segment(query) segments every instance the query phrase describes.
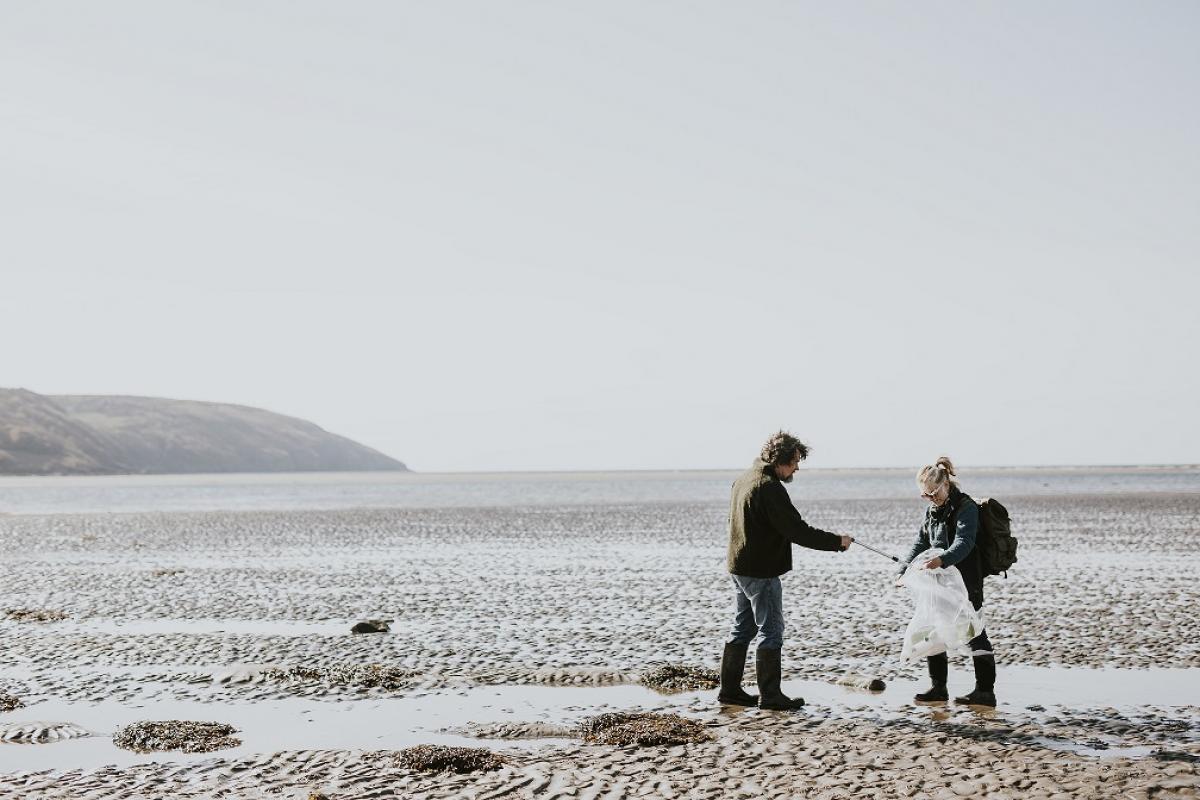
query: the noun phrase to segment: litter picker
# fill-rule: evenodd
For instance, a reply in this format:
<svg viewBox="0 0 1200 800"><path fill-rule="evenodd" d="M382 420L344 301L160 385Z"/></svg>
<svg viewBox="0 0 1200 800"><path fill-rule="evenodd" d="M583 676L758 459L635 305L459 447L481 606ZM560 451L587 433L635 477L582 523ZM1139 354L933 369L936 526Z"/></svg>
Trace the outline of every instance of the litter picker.
<svg viewBox="0 0 1200 800"><path fill-rule="evenodd" d="M900 563L900 559L898 557L889 554L857 540L852 538L851 540L852 544L857 544L875 553L890 559L892 562Z"/></svg>

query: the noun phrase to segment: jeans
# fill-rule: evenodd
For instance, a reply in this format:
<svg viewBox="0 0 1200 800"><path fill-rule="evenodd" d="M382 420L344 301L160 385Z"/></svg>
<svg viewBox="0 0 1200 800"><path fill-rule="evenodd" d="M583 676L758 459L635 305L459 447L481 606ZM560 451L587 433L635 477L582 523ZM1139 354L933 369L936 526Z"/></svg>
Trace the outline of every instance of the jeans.
<svg viewBox="0 0 1200 800"><path fill-rule="evenodd" d="M759 578L731 575L735 591L735 617L728 643L748 646L757 634L761 633L760 649L782 649L784 625L781 581L779 577Z"/></svg>

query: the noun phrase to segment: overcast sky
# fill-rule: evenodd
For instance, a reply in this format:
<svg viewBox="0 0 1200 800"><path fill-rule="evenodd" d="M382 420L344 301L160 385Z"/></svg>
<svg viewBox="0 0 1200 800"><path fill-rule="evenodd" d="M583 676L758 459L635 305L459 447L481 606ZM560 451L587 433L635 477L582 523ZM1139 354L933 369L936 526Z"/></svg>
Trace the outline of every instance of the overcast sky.
<svg viewBox="0 0 1200 800"><path fill-rule="evenodd" d="M427 470L741 467L781 425L813 444L812 467L918 465L947 452L965 466L1200 462L1200 321L1200 4L1193 2L860 3L592 2L2 2L0 21L0 385L50 393L134 394L242 403L308 419Z"/></svg>

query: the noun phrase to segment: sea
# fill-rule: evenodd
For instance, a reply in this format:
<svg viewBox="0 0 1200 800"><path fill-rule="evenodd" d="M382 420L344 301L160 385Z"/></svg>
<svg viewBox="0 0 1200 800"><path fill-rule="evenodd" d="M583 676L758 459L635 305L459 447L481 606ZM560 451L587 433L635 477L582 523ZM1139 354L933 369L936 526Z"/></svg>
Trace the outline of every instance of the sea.
<svg viewBox="0 0 1200 800"><path fill-rule="evenodd" d="M213 511L328 510L360 508L466 508L644 504L648 503L725 504L738 470L679 471L434 473L404 472L241 474L67 477L0 477L0 514L54 514ZM1009 497L1200 493L1200 465L1181 466L1000 468L964 470L959 478L974 496ZM788 488L796 500L919 500L912 469L802 469Z"/></svg>

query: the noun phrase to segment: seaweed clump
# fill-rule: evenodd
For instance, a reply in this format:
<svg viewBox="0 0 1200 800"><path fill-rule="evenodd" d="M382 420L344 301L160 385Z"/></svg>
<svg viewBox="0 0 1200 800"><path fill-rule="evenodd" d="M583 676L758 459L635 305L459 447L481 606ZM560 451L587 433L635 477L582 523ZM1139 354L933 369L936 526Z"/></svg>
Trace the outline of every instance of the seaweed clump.
<svg viewBox="0 0 1200 800"><path fill-rule="evenodd" d="M6 619L19 622L48 623L61 621L67 619L67 614L59 610L45 609L31 609L22 608L18 609L5 609L3 614Z"/></svg>
<svg viewBox="0 0 1200 800"><path fill-rule="evenodd" d="M720 683L719 675L715 670L704 668L673 664L666 664L654 668L641 676L640 683L652 689L662 692L678 692L711 689L719 687Z"/></svg>
<svg viewBox="0 0 1200 800"><path fill-rule="evenodd" d="M420 745L401 750L397 758L401 766L412 770L428 772L445 772L466 773L498 770L506 763L503 757L485 748L452 747L437 745Z"/></svg>
<svg viewBox="0 0 1200 800"><path fill-rule="evenodd" d="M8 712L23 707L24 703L17 697L0 691L0 712Z"/></svg>
<svg viewBox="0 0 1200 800"><path fill-rule="evenodd" d="M407 688L412 685L416 672L399 668L382 666L378 664L343 664L326 667L293 667L267 670L264 674L265 679L284 681L316 681L326 684L367 688L380 688L391 691Z"/></svg>
<svg viewBox="0 0 1200 800"><path fill-rule="evenodd" d="M675 714L645 713L606 713L586 720L578 727L581 738L588 743L624 746L664 746L707 741L713 736L702 724Z"/></svg>
<svg viewBox="0 0 1200 800"><path fill-rule="evenodd" d="M241 741L231 735L237 731L233 726L221 723L172 720L162 721L143 721L134 723L118 730L113 737L114 744L125 749L142 752L177 750L187 753L201 753L240 746Z"/></svg>

